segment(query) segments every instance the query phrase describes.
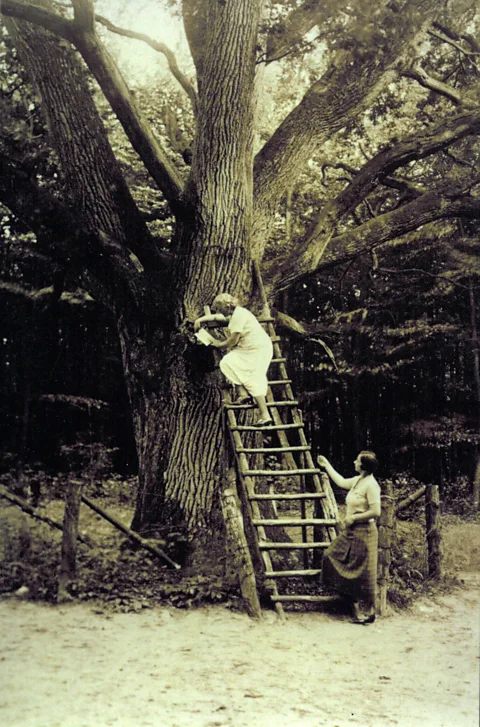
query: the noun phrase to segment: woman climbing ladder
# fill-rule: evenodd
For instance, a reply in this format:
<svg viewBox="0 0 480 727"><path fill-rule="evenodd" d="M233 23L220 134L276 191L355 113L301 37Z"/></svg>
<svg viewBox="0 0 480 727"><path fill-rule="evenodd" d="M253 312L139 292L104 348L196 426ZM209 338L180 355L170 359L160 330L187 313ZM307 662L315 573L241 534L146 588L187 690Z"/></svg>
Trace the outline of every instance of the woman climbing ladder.
<svg viewBox="0 0 480 727"><path fill-rule="evenodd" d="M230 349L220 362L220 368L227 379L238 387L238 397L235 403L240 404L245 403L252 397L255 401L259 410L259 418L256 422L256 426L265 426L273 423L266 404L266 397L268 385L267 371L273 356L273 347L271 339L253 314L245 308L239 305L238 299L226 293L217 296L212 303L213 315L198 318L195 322L195 329L198 330L203 322L215 320L228 320L228 337L221 341L212 337L210 343L218 349Z"/></svg>

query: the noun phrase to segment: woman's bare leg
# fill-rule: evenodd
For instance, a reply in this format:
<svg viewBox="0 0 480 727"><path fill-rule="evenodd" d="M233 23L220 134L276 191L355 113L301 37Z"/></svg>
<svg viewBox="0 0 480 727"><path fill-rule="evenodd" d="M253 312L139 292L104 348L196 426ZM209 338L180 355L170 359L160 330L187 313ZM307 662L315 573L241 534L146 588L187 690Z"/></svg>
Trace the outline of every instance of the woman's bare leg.
<svg viewBox="0 0 480 727"><path fill-rule="evenodd" d="M265 396L255 396L254 398L259 410L260 418L262 420L271 418L266 404L266 400Z"/></svg>

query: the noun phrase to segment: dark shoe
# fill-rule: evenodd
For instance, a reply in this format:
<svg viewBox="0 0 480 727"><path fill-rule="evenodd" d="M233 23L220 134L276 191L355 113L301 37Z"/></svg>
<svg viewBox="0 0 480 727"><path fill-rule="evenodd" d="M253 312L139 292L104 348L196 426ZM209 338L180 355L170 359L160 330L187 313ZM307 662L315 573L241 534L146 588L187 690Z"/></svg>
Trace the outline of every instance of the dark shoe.
<svg viewBox="0 0 480 727"><path fill-rule="evenodd" d="M375 614L373 614L369 616L364 618L353 618L350 623L361 625L366 625L371 624L375 622Z"/></svg>
<svg viewBox="0 0 480 727"><path fill-rule="evenodd" d="M262 427L269 426L273 424L273 421L270 417L266 419L261 419L257 420L254 424L255 427Z"/></svg>
<svg viewBox="0 0 480 727"><path fill-rule="evenodd" d="M253 402L251 396L247 395L242 395L244 396L240 396L231 403L235 405L239 405L252 404Z"/></svg>

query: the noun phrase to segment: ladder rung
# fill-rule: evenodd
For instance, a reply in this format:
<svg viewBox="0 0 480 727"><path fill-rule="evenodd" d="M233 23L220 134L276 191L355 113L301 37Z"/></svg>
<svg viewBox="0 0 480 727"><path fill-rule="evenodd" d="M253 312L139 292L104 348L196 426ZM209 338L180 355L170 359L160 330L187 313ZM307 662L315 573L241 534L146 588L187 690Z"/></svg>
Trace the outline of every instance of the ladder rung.
<svg viewBox="0 0 480 727"><path fill-rule="evenodd" d="M340 596L330 596L308 595L298 594L300 595L273 595L273 593L270 597L272 601L281 602L293 602L298 601L317 603L332 603L340 600Z"/></svg>
<svg viewBox="0 0 480 727"><path fill-rule="evenodd" d="M278 550L317 549L325 549L329 547L331 543L329 542L312 542L308 543L300 542L277 542L270 541L266 542L260 542L259 545L260 550Z"/></svg>
<svg viewBox="0 0 480 727"><path fill-rule="evenodd" d="M296 429L300 429L304 427L304 423L291 423L293 424L269 425L263 427L259 427L252 425L242 425L230 426L230 430L235 431L259 431L267 430L272 431L279 430Z"/></svg>
<svg viewBox="0 0 480 727"><path fill-rule="evenodd" d="M270 337L273 343L277 343L281 341L281 337L277 335L271 335Z"/></svg>
<svg viewBox="0 0 480 727"><path fill-rule="evenodd" d="M281 407L293 407L298 406L299 402L296 400L283 400L279 401L266 402L267 407L274 407L272 408Z"/></svg>
<svg viewBox="0 0 480 727"><path fill-rule="evenodd" d="M313 469L270 470L246 470L241 473L245 476L256 477L268 476L277 477L298 477L311 474L318 474L319 470L311 468Z"/></svg>
<svg viewBox="0 0 480 727"><path fill-rule="evenodd" d="M264 323L266 324L272 322L274 322L275 319L272 317L265 317L257 320L262 324Z"/></svg>
<svg viewBox="0 0 480 727"><path fill-rule="evenodd" d="M245 448L241 447L236 449L236 453L275 453L290 452L299 451L297 452L307 451L312 448L308 445L302 446L275 447L259 448Z"/></svg>
<svg viewBox="0 0 480 727"><path fill-rule="evenodd" d="M280 357L276 358L272 358L271 363L286 363L287 359L283 357Z"/></svg>
<svg viewBox="0 0 480 727"><path fill-rule="evenodd" d="M282 385L291 384L293 380L289 379L281 379L279 380L272 380L268 382L269 386L276 385Z"/></svg>
<svg viewBox="0 0 480 727"><path fill-rule="evenodd" d="M305 569L307 570L277 571L265 571L265 577L269 578L282 577L294 577L309 576L313 576L317 575L321 573L321 569Z"/></svg>
<svg viewBox="0 0 480 727"><path fill-rule="evenodd" d="M233 403L235 402L231 402L229 403L224 403L225 408L228 409L232 409L236 410L240 409L253 409L257 406L253 403L239 404Z"/></svg>
<svg viewBox="0 0 480 727"><path fill-rule="evenodd" d="M252 519L252 524L256 526L298 527L303 526L315 525L330 526L334 526L338 523L333 519L323 519L311 518L307 519L293 518L282 518L280 519Z"/></svg>
<svg viewBox="0 0 480 727"><path fill-rule="evenodd" d="M266 402L267 407L272 407L276 408L283 407L296 407L300 403L296 400L279 400L281 401ZM253 409L256 405L253 403L241 404L229 403L225 403L224 406L228 409L242 410L243 409Z"/></svg>
<svg viewBox="0 0 480 727"><path fill-rule="evenodd" d="M321 499L326 497L326 493L314 493L282 494L257 494L248 495L250 500L289 500L293 501L298 500L310 500Z"/></svg>

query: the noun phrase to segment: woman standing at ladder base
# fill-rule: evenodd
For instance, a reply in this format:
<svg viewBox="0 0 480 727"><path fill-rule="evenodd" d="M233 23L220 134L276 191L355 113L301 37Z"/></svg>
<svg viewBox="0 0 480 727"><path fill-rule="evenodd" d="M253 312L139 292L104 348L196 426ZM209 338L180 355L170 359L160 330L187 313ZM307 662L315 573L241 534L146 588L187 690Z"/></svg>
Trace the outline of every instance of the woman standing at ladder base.
<svg viewBox="0 0 480 727"><path fill-rule="evenodd" d="M375 617L375 609L378 551L378 534L376 522L381 512L381 495L378 483L374 476L378 466L377 456L371 451L361 451L354 462L357 477L345 478L337 472L324 456L318 456L318 464L325 469L332 481L340 487L349 491L346 497L345 531L334 540L325 552L322 567L322 581L350 599L353 607L353 623L362 624L374 623Z"/></svg>
<svg viewBox="0 0 480 727"><path fill-rule="evenodd" d="M217 295L212 304L212 309L218 315L200 317L195 323L196 330L204 321L218 320L220 316L224 320L228 320L228 337L222 341L212 338L211 344L218 349L230 349L220 362L220 368L225 377L239 388L239 395L235 403L239 404L246 403L252 396L258 407L260 416L254 425L259 426L265 426L272 423L266 402L266 397L268 386L267 371L273 356L273 345L271 339L253 314L245 308L239 305L239 300L227 293Z"/></svg>

